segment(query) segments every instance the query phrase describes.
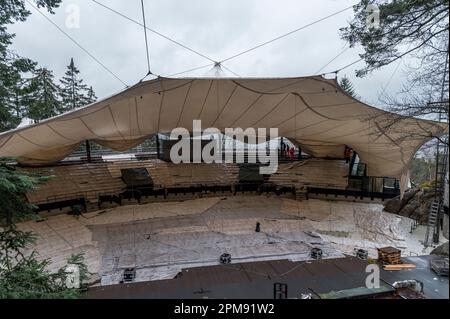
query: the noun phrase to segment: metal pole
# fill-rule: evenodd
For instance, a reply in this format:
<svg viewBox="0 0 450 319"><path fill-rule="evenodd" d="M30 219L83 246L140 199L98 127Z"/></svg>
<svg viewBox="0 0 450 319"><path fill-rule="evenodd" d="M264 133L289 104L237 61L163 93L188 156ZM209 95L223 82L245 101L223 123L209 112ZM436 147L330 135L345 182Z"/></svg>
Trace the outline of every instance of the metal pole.
<svg viewBox="0 0 450 319"><path fill-rule="evenodd" d="M159 161L160 157L160 145L159 134L160 133L156 134L156 146L157 152L156 156Z"/></svg>
<svg viewBox="0 0 450 319"><path fill-rule="evenodd" d="M437 219L437 224L435 228L435 235L434 242L439 243L440 232L440 228L442 216L443 209L442 204L443 206L443 189L445 181L444 172L439 173L439 167L440 159L439 157L445 154L440 154L441 144L438 138L437 142L436 157L436 174L435 200L439 200L439 207ZM441 89L441 103L443 102L445 91L445 87L447 74L448 70L449 54L449 47L450 43L448 43L448 47L445 64L445 68L443 78ZM442 106L439 109L439 123L442 119ZM444 148L449 146L444 144ZM442 160L447 161L447 159L445 158ZM442 179L438 182L438 178Z"/></svg>
<svg viewBox="0 0 450 319"><path fill-rule="evenodd" d="M91 148L89 140L86 140L85 144L86 146L86 154L88 163L91 163L92 159L91 156Z"/></svg>

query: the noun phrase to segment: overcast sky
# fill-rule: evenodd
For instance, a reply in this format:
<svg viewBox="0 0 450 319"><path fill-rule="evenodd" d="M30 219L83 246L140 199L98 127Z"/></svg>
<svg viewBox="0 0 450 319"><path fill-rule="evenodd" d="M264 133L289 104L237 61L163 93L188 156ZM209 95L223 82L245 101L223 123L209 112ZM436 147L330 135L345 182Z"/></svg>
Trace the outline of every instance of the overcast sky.
<svg viewBox="0 0 450 319"><path fill-rule="evenodd" d="M214 0L145 0L148 26L216 60L222 60L242 51L357 3L357 0ZM89 0L63 0L61 7L56 10L56 14L48 16L128 84L134 84L147 73L147 67L143 28L103 8ZM327 20L223 64L242 77L287 77L313 75L344 48L345 42L340 39L339 28L346 26L353 15L353 11L349 10ZM99 98L106 97L122 89L123 85L107 72L40 15L31 8L32 14L26 22L14 24L9 30L17 34L12 48L19 54L39 62L40 66L53 70L57 79L63 75L72 56L86 83L93 86ZM207 64L210 62L156 35L148 33L152 72L166 76ZM357 93L363 100L377 106L379 94L388 83L387 92L394 93L400 90L404 77L401 66L395 64L384 68L362 79L354 77L355 70L364 64L359 63L343 71L339 76L347 75L353 82ZM142 21L140 0L97 0L136 20ZM347 51L320 73L333 71L357 60L360 49L356 48ZM68 28L66 24L68 5L78 4L80 12L80 28ZM186 76L211 76L211 67L181 75ZM234 76L229 71L224 70L225 75Z"/></svg>

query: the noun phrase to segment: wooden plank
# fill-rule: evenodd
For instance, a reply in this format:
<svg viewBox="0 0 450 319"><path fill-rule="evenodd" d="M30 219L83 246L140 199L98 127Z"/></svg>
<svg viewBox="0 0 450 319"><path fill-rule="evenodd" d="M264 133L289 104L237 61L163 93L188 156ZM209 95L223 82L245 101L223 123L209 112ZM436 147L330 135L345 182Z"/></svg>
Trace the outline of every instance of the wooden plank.
<svg viewBox="0 0 450 319"><path fill-rule="evenodd" d="M386 270L398 270L411 269L415 269L416 267L416 265L412 264L400 264L396 265L385 265L384 268Z"/></svg>

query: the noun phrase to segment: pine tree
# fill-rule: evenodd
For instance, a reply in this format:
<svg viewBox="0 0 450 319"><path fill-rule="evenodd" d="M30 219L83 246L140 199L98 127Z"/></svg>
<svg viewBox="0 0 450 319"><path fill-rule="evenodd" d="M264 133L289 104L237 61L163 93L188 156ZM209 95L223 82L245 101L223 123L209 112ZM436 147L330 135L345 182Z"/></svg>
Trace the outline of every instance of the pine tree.
<svg viewBox="0 0 450 319"><path fill-rule="evenodd" d="M24 74L33 70L35 66L34 62L28 59L19 56L13 52L9 48L15 35L8 32L8 26L16 22L24 22L31 13L25 6L25 1L9 0L1 0L0 3L0 131L2 131L14 128L19 124L23 115L22 92L24 81ZM42 7L53 13L53 8L57 8L62 0L32 0L38 7Z"/></svg>
<svg viewBox="0 0 450 319"><path fill-rule="evenodd" d="M66 265L55 273L49 273L48 268L50 260L39 260L36 250L29 253L37 237L32 232L25 232L17 229L15 223L24 219L36 216L33 212L35 207L28 202L25 195L36 188L41 183L48 181L47 177L35 176L25 173L16 167L8 164L12 160L0 158L0 299L31 299L43 298L47 299L56 298L78 298L81 293L81 289L70 289L65 285L68 274ZM74 255L68 260L68 264L77 266L80 271L80 288L85 289L85 284L90 275L84 261L84 254Z"/></svg>
<svg viewBox="0 0 450 319"><path fill-rule="evenodd" d="M73 255L67 260L67 264L54 273L49 272L48 267L51 261L49 260L40 260L37 252L33 250L29 253L36 241L36 236L30 232L26 232L16 229L15 226L5 230L0 230L0 268L0 299L75 299L81 296L82 290L86 288L86 282L92 274L88 271L85 261L84 254ZM69 288L65 285L69 278L70 271L67 270L69 266L76 266L79 270L80 289L74 288Z"/></svg>
<svg viewBox="0 0 450 319"><path fill-rule="evenodd" d="M3 57L1 54L1 45L0 47L0 131L8 130L16 127L20 122L25 112L23 101L23 92L24 84L28 81L21 76L25 73L33 70L35 63L28 59L19 57L12 55L7 52Z"/></svg>
<svg viewBox="0 0 450 319"><path fill-rule="evenodd" d="M26 193L33 191L39 184L45 182L49 178L30 175L21 171L15 167L8 164L10 160L0 158L0 228L5 227L10 227L15 222L27 217L31 216L35 207L26 201Z"/></svg>
<svg viewBox="0 0 450 319"><path fill-rule="evenodd" d="M75 65L73 57L70 63L67 68L65 75L61 80L61 95L62 103L64 111L73 110L84 106L89 104L89 100L88 95L90 90L83 82L83 80L78 78L80 72ZM95 97L95 94L92 95Z"/></svg>
<svg viewBox="0 0 450 319"><path fill-rule="evenodd" d="M92 103L96 102L97 101L97 97L94 91L92 86L90 86L90 88L88 90L87 96L87 100L89 104Z"/></svg>
<svg viewBox="0 0 450 319"><path fill-rule="evenodd" d="M348 94L351 96L356 98L355 90L354 90L352 82L345 76L339 81L339 83L340 87Z"/></svg>
<svg viewBox="0 0 450 319"><path fill-rule="evenodd" d="M30 80L29 85L25 88L26 96L24 99L24 103L27 107L27 117L38 122L44 119L59 115L62 111L62 106L59 97L60 90L57 84L54 83L54 77L53 72L45 68L35 70L34 74L35 76Z"/></svg>

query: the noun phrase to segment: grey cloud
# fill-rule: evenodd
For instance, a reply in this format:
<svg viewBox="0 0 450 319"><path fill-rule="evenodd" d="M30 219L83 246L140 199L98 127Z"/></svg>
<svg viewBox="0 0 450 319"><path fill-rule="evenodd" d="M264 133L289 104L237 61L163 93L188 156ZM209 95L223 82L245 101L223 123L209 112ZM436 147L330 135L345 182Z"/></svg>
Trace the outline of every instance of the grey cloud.
<svg viewBox="0 0 450 319"><path fill-rule="evenodd" d="M220 60L353 4L355 0L320 0L316 1L280 0L236 0L222 1L200 0L146 0L146 10L149 26L215 59ZM351 10L339 15L224 64L240 76L260 76L275 77L312 75L343 49L345 43L339 38L338 29L346 25L353 15ZM80 5L81 19L81 29L64 29L127 83L133 84L146 74L145 48L142 28L100 7L89 0L63 1L62 6L50 18L63 28L66 17L65 9L68 4L74 3ZM74 57L85 81L93 86L99 97L108 96L123 88L122 84L104 70L38 14L34 13L25 23L18 23L9 29L17 34L13 47L19 54L26 56L55 71L55 75L59 77L64 73L70 57ZM149 32L150 51L152 68L155 73L165 76L203 65L208 61ZM379 92L391 75L395 67L387 67L362 79L354 77L355 65L341 73L350 77L359 95L369 102L376 104ZM139 0L98 0L139 21L142 19ZM331 71L357 60L359 52L357 48L349 50L324 70ZM398 71L387 90L393 94L400 89L405 76ZM207 68L183 76L202 76L209 73ZM224 69L225 74L231 74Z"/></svg>

